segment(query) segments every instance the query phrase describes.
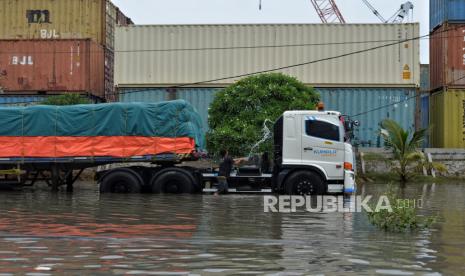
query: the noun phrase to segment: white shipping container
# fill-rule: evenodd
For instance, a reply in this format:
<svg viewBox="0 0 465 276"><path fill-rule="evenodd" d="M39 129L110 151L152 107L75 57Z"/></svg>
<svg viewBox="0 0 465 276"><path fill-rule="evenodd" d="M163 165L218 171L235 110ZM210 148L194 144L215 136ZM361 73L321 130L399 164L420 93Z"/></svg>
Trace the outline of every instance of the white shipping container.
<svg viewBox="0 0 465 276"><path fill-rule="evenodd" d="M294 76L306 84L322 87L347 86L362 87L418 87L420 80L419 45L419 23L407 24L271 24L249 25L148 25L124 27L118 27L116 31L115 82L120 87L129 86L165 86L195 83L223 79L198 85L203 87L207 85L218 86L229 85L238 79L230 77L309 62L316 62L277 71ZM342 55L348 56L335 58Z"/></svg>

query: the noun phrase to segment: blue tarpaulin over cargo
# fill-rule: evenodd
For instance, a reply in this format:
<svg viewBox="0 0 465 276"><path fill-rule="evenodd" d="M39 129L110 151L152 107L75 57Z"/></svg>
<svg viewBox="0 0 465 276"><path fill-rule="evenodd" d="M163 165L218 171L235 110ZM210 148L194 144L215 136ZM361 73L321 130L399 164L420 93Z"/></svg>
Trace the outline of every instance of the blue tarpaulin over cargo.
<svg viewBox="0 0 465 276"><path fill-rule="evenodd" d="M204 131L208 131L208 112L210 104L213 102L215 95L222 89L218 88L182 88L176 89L172 92L168 92L168 88L119 88L118 91L120 93L119 97L121 102L159 102L164 101L170 97L175 97L186 101L190 103L198 113L200 115L203 125Z"/></svg>
<svg viewBox="0 0 465 276"><path fill-rule="evenodd" d="M68 106L49 106L41 105L26 107L8 107L0 108L0 136L32 137L45 136L87 137L92 136L132 136L155 137L166 137L170 138L187 137L194 139L198 149L205 149L204 133L201 118L190 104L182 100L168 102L152 103L125 103L95 104Z"/></svg>

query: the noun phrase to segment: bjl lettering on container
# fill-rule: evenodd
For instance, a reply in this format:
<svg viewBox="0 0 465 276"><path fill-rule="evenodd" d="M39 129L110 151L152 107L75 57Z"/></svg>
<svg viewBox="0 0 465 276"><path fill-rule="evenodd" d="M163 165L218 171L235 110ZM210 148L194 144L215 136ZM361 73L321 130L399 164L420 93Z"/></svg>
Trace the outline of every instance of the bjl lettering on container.
<svg viewBox="0 0 465 276"><path fill-rule="evenodd" d="M32 56L13 56L11 60L11 64L14 65L34 65Z"/></svg>

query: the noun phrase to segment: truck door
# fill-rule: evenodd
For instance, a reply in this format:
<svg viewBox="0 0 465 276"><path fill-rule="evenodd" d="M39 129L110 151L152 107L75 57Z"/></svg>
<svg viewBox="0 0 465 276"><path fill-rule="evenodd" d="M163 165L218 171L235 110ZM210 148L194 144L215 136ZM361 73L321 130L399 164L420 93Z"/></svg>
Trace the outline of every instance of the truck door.
<svg viewBox="0 0 465 276"><path fill-rule="evenodd" d="M284 116L283 127L283 163L288 164L301 164L301 146L300 148L301 142L301 126L300 122L302 116L294 114L287 114Z"/></svg>
<svg viewBox="0 0 465 276"><path fill-rule="evenodd" d="M324 169L329 179L341 179L344 175L344 159L345 149L343 139L344 132L341 126L342 124L336 117L324 116L302 116L302 151L302 164L311 165L316 165Z"/></svg>

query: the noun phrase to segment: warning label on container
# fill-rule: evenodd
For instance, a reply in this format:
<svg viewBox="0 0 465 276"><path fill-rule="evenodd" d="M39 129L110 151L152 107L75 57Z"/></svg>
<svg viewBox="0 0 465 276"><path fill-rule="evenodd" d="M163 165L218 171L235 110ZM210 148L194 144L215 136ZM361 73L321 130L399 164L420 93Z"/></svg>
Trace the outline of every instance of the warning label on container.
<svg viewBox="0 0 465 276"><path fill-rule="evenodd" d="M403 72L403 79L406 80L410 80L411 78L411 73L409 72Z"/></svg>
<svg viewBox="0 0 465 276"><path fill-rule="evenodd" d="M409 66L406 63L403 68L403 80L410 80L411 78L411 74Z"/></svg>

